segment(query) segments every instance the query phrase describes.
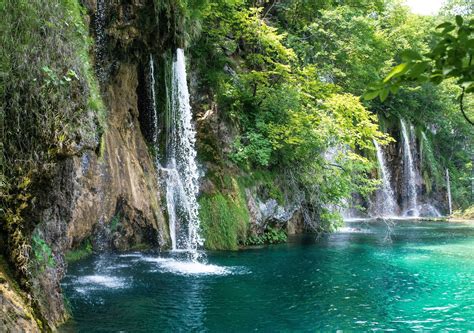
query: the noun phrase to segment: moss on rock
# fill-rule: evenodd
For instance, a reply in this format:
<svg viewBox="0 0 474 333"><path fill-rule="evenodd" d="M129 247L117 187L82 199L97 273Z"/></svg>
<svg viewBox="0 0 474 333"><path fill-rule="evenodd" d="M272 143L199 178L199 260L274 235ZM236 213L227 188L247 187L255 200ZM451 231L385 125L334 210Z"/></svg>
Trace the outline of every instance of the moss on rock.
<svg viewBox="0 0 474 333"><path fill-rule="evenodd" d="M235 178L230 177L230 189L202 195L199 200L201 225L205 242L205 248L212 250L237 250L239 245L245 243L246 239L249 222L249 214L242 188Z"/></svg>

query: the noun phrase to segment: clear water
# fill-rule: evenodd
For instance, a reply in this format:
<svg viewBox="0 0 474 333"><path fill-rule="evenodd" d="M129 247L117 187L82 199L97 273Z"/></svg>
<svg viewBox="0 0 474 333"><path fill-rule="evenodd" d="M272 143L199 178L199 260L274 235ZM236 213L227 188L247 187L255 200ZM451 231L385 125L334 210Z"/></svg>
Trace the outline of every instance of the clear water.
<svg viewBox="0 0 474 333"><path fill-rule="evenodd" d="M282 331L353 330L358 331L377 330L438 330L466 331L474 329L474 225L431 222L399 221L389 225L374 221L350 222L338 233L316 240L312 237L297 238L288 244L236 252L208 253L208 264L181 262L175 258L164 255L135 253L90 258L72 265L64 282L64 290L70 302L75 320L62 328L63 332L159 332L202 331L215 332Z"/></svg>

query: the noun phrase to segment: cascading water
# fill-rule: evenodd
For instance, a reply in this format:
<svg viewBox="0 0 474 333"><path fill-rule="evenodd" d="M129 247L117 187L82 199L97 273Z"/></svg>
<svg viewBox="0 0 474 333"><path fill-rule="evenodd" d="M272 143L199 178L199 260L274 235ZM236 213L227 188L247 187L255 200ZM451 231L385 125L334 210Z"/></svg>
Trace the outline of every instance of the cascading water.
<svg viewBox="0 0 474 333"><path fill-rule="evenodd" d="M152 54L150 54L149 64L150 78L150 89L152 105L152 109L150 115L151 117L150 122L152 125L152 143L155 144L157 143L158 130L157 127L157 109L156 104L155 81L155 75L154 62Z"/></svg>
<svg viewBox="0 0 474 333"><path fill-rule="evenodd" d="M447 191L448 207L449 211L449 215L452 215L452 201L450 185L450 180L449 171L450 170L446 169L446 179Z"/></svg>
<svg viewBox="0 0 474 333"><path fill-rule="evenodd" d="M167 109L166 126L166 146L165 167L160 170L165 174L167 207L169 219L170 234L173 250L182 250L190 253L193 259L197 259L197 248L203 244L203 240L199 234L199 224L197 196L198 192L198 170L196 162L195 136L186 77L185 58L183 49L177 49L176 58L172 63L171 78L171 85L169 93L169 104Z"/></svg>
<svg viewBox="0 0 474 333"><path fill-rule="evenodd" d="M374 140L374 144L376 149L377 158L379 166L380 174L382 182L382 186L377 193L376 215L380 217L385 217L396 216L397 212L397 205L392 187L391 186L391 175L389 170L387 167L383 151L379 144Z"/></svg>
<svg viewBox="0 0 474 333"><path fill-rule="evenodd" d="M105 53L106 35L105 31L106 19L106 9L105 0L97 0L95 17L94 22L94 27L96 36L95 41L96 73L98 78L101 82L105 81L105 76L106 76L104 63L105 61Z"/></svg>
<svg viewBox="0 0 474 333"><path fill-rule="evenodd" d="M405 204L405 215L419 216L416 182L416 174L410 142L410 137L408 133L407 127L404 120L400 119L402 133L404 170L405 183L407 194L407 201Z"/></svg>

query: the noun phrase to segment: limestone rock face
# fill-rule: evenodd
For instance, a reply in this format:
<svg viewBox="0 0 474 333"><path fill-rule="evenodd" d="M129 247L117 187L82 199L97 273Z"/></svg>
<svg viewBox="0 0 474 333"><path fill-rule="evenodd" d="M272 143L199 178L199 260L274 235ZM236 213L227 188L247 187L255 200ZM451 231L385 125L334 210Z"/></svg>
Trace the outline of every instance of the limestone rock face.
<svg viewBox="0 0 474 333"><path fill-rule="evenodd" d="M138 116L136 91L137 83L136 66L129 64L121 64L116 75L107 88L105 101L109 112L106 130L100 148L100 156L94 151L84 151L81 156L74 156L65 160L57 166L47 191L41 200L44 207L39 215L40 223L35 231L51 247L56 264L54 268L48 267L37 274L33 280L33 287L43 313L49 322L63 322L67 317L59 284L65 272L64 254L69 250L78 246L86 239L95 240L100 234L105 235L99 242L93 242L99 251L101 246L119 250L126 250L141 244L156 247L165 247L169 242L168 228L161 211L160 194L154 163L140 131Z"/></svg>
<svg viewBox="0 0 474 333"><path fill-rule="evenodd" d="M53 264L38 263L33 260L28 284L34 306L44 318L45 323L53 329L68 318L60 283L66 272L65 253L78 247L86 241L92 243L95 252L106 248L123 251L138 247L164 248L170 245L168 226L162 212L161 191L155 166L155 162L141 130L140 117L139 71L147 62L151 52L160 53L165 42L156 36L156 23L146 21L154 2L148 0L120 2L105 0L107 11L102 49L105 55L98 60L106 73L100 80L101 92L106 111L105 125L99 141L92 145L82 145L80 149L65 155L37 182L33 214L38 223L32 232L50 248ZM97 1L85 1L84 4L88 10L91 27L96 19Z"/></svg>
<svg viewBox="0 0 474 333"><path fill-rule="evenodd" d="M33 333L40 332L40 328L35 320L30 306L26 303L24 298L14 289L11 283L0 270L0 332L29 332Z"/></svg>

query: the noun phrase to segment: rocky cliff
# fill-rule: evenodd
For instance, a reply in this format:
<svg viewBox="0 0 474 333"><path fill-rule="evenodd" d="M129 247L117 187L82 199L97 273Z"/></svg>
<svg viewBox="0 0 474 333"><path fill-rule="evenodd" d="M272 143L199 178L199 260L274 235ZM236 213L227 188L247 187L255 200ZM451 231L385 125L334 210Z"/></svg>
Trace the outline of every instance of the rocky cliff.
<svg viewBox="0 0 474 333"><path fill-rule="evenodd" d="M28 268L17 276L26 292L30 308L34 309L33 316L26 311L19 300L6 284L2 290L3 310L7 331L15 331L31 317L41 320L44 330L53 329L68 318L60 283L67 267L65 254L90 243L89 250L100 251L108 248L121 251L139 247L163 248L169 246L169 231L162 211L161 194L155 167L155 159L144 136L140 121L146 111L140 98L140 75L152 52L161 54L174 43L173 34L165 21L167 17L175 17L156 9L153 0L124 2L106 1L84 1L81 19L85 19L96 42L89 54L95 65L101 98L106 115L101 126L95 126L91 134L96 140L85 140L86 136L79 135L52 160L48 172L32 173L29 196L33 200L24 214L30 229L25 234L27 238L31 237ZM98 118L89 111L81 121ZM8 258L14 249L11 244L4 252ZM12 320L10 313L16 313L18 321ZM33 320L30 331L37 330ZM6 241L14 236L6 234ZM57 10L62 10L62 5L58 5Z"/></svg>

